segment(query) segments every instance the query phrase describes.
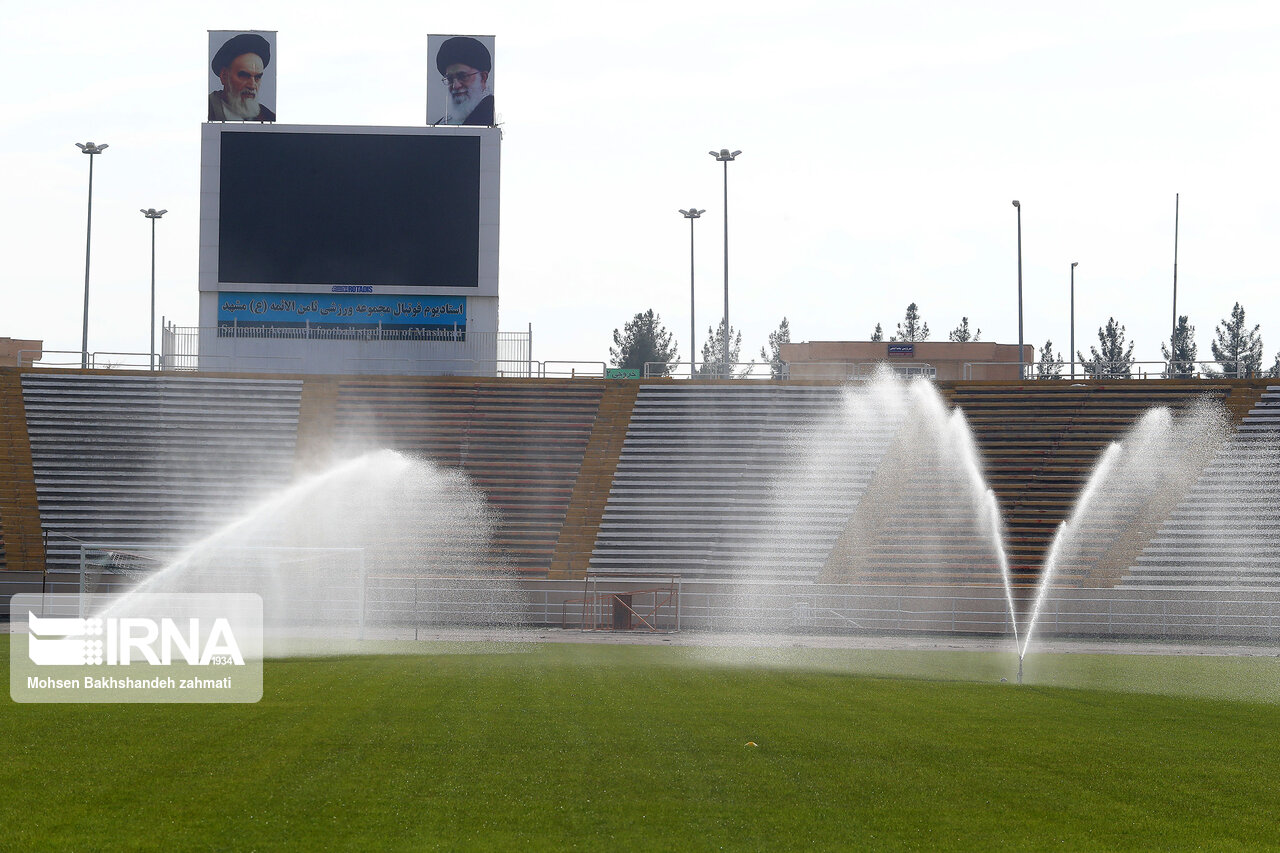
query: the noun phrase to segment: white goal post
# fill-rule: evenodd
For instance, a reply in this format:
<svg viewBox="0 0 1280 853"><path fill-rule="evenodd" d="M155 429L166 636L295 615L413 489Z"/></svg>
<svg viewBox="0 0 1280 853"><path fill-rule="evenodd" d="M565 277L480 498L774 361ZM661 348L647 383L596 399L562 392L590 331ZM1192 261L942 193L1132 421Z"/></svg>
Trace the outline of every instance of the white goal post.
<svg viewBox="0 0 1280 853"><path fill-rule="evenodd" d="M91 615L108 598L136 589L149 592L226 593L255 593L263 597L265 625L282 627L357 627L362 636L365 628L368 579L364 548L296 547L221 547L204 551L176 548L81 544L79 559L80 615Z"/></svg>

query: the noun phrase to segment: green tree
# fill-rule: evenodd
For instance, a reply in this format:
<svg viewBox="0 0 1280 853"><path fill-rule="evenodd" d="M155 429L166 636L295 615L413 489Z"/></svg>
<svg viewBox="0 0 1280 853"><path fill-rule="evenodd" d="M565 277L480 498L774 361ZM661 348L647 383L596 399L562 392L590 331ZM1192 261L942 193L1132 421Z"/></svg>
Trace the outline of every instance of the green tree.
<svg viewBox="0 0 1280 853"><path fill-rule="evenodd" d="M615 329L613 333L614 346L610 348L611 365L618 368L637 369L644 371L647 362L663 363L657 375L667 376L666 364L675 360L678 346L671 333L662 325L660 317L651 309L634 316L621 330Z"/></svg>
<svg viewBox="0 0 1280 853"><path fill-rule="evenodd" d="M1237 301L1233 308L1230 320L1223 320L1215 329L1215 339L1210 345L1215 360L1219 363L1222 377L1251 378L1260 375L1263 352L1263 345L1259 324L1248 330L1245 321L1245 311Z"/></svg>
<svg viewBox="0 0 1280 853"><path fill-rule="evenodd" d="M784 317L776 331L770 333L768 337L768 346L761 349L760 354L761 360L769 362L771 379L782 379L786 374L786 364L782 359L780 351L781 345L791 342L790 331L788 319Z"/></svg>
<svg viewBox="0 0 1280 853"><path fill-rule="evenodd" d="M1172 336L1172 352L1169 345L1161 343L1162 356L1167 365L1163 374L1165 378L1191 378L1196 374L1197 346L1194 340L1195 327L1189 324L1189 316L1180 314Z"/></svg>
<svg viewBox="0 0 1280 853"><path fill-rule="evenodd" d="M890 341L914 342L927 340L930 333L928 325L921 320L917 304L913 302L907 308L904 321L898 325L896 334L891 337Z"/></svg>
<svg viewBox="0 0 1280 853"><path fill-rule="evenodd" d="M976 342L980 339L981 329L971 332L967 316L962 318L961 324L949 333L949 340L953 342L968 342L972 341Z"/></svg>
<svg viewBox="0 0 1280 853"><path fill-rule="evenodd" d="M1054 355L1052 340L1047 340L1041 351L1040 359L1038 363L1038 373L1040 378L1044 379L1061 377L1063 370L1063 359L1061 353Z"/></svg>
<svg viewBox="0 0 1280 853"><path fill-rule="evenodd" d="M1087 374L1096 378L1129 378L1132 372L1134 343L1125 344L1125 327L1117 323L1113 316L1104 327L1098 329L1099 347L1090 346L1091 358L1086 359L1081 352L1077 351L1077 359L1084 364Z"/></svg>
<svg viewBox="0 0 1280 853"><path fill-rule="evenodd" d="M871 342L880 342L884 339L882 327L880 323L877 323L870 339Z"/></svg>
<svg viewBox="0 0 1280 853"><path fill-rule="evenodd" d="M1273 366L1269 368L1265 375L1270 378L1280 378L1280 353L1277 353Z"/></svg>
<svg viewBox="0 0 1280 853"><path fill-rule="evenodd" d="M729 327L727 335L724 318L715 330L708 328L708 339L702 346L702 361L698 369L698 375L707 378L740 378L750 373L751 366L747 366L741 373L734 375L734 369L739 359L742 337L741 332Z"/></svg>

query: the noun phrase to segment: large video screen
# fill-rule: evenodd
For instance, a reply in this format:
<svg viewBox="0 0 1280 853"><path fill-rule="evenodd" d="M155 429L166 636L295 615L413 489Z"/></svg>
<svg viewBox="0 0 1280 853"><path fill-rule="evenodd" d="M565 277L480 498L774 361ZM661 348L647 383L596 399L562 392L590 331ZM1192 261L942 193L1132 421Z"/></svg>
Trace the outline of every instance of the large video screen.
<svg viewBox="0 0 1280 853"><path fill-rule="evenodd" d="M432 287L477 287L478 281L480 164L480 140L475 136L285 133L221 133L219 211L218 281L226 283Z"/></svg>

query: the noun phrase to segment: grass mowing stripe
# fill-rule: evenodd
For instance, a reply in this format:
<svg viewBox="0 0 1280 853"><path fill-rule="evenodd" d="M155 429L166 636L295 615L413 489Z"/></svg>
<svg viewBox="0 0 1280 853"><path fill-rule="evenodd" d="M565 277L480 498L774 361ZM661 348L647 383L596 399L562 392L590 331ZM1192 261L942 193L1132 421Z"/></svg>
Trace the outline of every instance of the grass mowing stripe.
<svg viewBox="0 0 1280 853"><path fill-rule="evenodd" d="M0 749L14 760L0 764L0 817L14 846L83 849L115 843L154 849L296 848L465 849L632 846L653 849L945 846L949 848L1022 849L1059 844L1072 849L1171 846L1248 849L1275 845L1280 787L1279 705L1095 690L859 676L869 657L793 650L769 666L707 664L687 648L545 645L525 654L451 654L268 661L263 702L253 705L6 705L0 723ZM1114 656L1111 676L1121 685L1137 670L1274 667L1272 660L1183 662ZM917 660L963 675L963 660ZM1092 679L1108 662L1080 659ZM972 666L988 678L993 664L973 659Z"/></svg>

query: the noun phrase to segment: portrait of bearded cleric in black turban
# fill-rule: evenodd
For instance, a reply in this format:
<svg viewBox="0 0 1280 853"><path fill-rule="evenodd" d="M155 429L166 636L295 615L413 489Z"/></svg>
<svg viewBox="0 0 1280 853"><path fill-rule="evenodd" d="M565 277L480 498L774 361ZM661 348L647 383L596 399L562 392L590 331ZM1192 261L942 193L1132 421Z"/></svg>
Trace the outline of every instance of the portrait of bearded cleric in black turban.
<svg viewBox="0 0 1280 853"><path fill-rule="evenodd" d="M430 36L428 42L438 76L429 90L428 107L430 123L455 125L490 126L495 124L493 85L493 37L447 36Z"/></svg>
<svg viewBox="0 0 1280 853"><path fill-rule="evenodd" d="M264 102L269 100L274 104L274 77L269 77L273 51L274 33L210 31L210 68L217 86L208 96L208 121L247 121L274 122L277 114Z"/></svg>

